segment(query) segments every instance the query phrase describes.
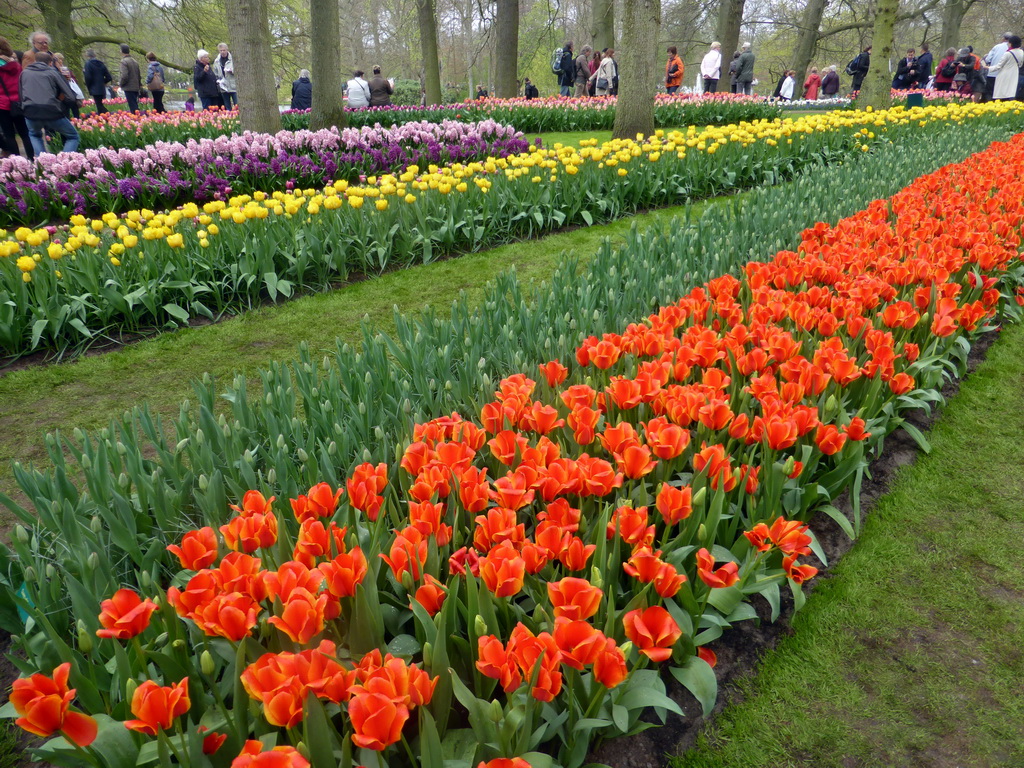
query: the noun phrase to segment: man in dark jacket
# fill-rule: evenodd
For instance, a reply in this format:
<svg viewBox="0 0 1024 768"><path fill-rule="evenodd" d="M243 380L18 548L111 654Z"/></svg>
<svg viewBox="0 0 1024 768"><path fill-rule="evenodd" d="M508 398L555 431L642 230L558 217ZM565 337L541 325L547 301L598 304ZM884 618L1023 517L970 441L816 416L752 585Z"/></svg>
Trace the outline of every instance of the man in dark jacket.
<svg viewBox="0 0 1024 768"><path fill-rule="evenodd" d="M558 75L558 82L560 89L560 94L566 98L572 95L575 82L575 67L572 42L568 40L563 47L563 53L560 65L560 71Z"/></svg>
<svg viewBox="0 0 1024 768"><path fill-rule="evenodd" d="M372 67L372 76L368 83L370 91L370 95L369 106L374 107L391 106L390 96L395 92L389 81L382 76L379 64Z"/></svg>
<svg viewBox="0 0 1024 768"><path fill-rule="evenodd" d="M294 110L304 110L311 109L312 101L312 86L310 78L310 74L308 70L304 69L300 71L300 78L293 82L290 108Z"/></svg>
<svg viewBox="0 0 1024 768"><path fill-rule="evenodd" d="M856 92L860 90L864 79L869 70L871 46L867 46L851 63L850 67L852 78L851 91Z"/></svg>
<svg viewBox="0 0 1024 768"><path fill-rule="evenodd" d="M139 112L138 101L141 88L141 74L139 64L131 55L129 46L121 43L120 48L122 56L120 68L119 86L122 90L128 103L129 111L133 113Z"/></svg>
<svg viewBox="0 0 1024 768"><path fill-rule="evenodd" d="M744 42L741 48L741 54L737 62L737 93L748 95L752 95L752 86L754 78L754 69L755 57L751 50L751 44L748 42Z"/></svg>
<svg viewBox="0 0 1024 768"><path fill-rule="evenodd" d="M536 86L532 83L530 79L526 78L524 82L524 96L526 100L531 100L539 97L539 92Z"/></svg>
<svg viewBox="0 0 1024 768"><path fill-rule="evenodd" d="M921 55L917 58L916 67L916 81L919 88L925 88L932 75L933 61L933 56L930 51L928 43L924 43L921 47L922 51Z"/></svg>
<svg viewBox="0 0 1024 768"><path fill-rule="evenodd" d="M106 96L107 84L112 83L112 77L107 67L96 55L94 50L88 49L86 53L86 60L83 70L83 75L87 91L96 103L96 114L102 114L108 111L103 104L103 100Z"/></svg>
<svg viewBox="0 0 1024 768"><path fill-rule="evenodd" d="M79 143L79 134L65 114L62 101L70 101L77 98L64 77L52 65L52 57L48 52L38 52L35 61L23 70L19 82L19 98L33 148L37 157L47 152L43 130L61 134L64 140L63 151L71 152L77 150Z"/></svg>

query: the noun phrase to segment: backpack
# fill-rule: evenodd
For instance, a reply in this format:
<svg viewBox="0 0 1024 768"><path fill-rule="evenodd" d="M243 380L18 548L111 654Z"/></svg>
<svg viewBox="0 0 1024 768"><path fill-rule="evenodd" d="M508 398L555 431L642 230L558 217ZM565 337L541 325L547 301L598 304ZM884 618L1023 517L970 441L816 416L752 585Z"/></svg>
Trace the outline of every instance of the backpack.
<svg viewBox="0 0 1024 768"><path fill-rule="evenodd" d="M957 69L955 60L951 60L947 65L943 67L940 73L944 78L953 78L957 73Z"/></svg>
<svg viewBox="0 0 1024 768"><path fill-rule="evenodd" d="M857 73L861 56L859 53L852 61L848 63L845 69L845 73L851 76Z"/></svg>
<svg viewBox="0 0 1024 768"><path fill-rule="evenodd" d="M564 54L563 48L558 48L552 53L551 68L552 74L560 75L562 72L562 61Z"/></svg>

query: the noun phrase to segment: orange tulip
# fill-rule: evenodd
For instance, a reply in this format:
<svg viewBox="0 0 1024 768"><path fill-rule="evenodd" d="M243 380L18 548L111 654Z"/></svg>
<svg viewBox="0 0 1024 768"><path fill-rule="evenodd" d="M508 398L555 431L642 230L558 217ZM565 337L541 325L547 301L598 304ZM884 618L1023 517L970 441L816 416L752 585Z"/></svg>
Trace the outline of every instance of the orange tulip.
<svg viewBox="0 0 1024 768"><path fill-rule="evenodd" d="M530 768L530 763L522 758L516 757L512 758L495 758L489 761L478 764L477 768Z"/></svg>
<svg viewBox="0 0 1024 768"><path fill-rule="evenodd" d="M812 566L806 565L800 565L796 562L798 555L793 554L783 558L783 569L789 579L798 584L802 584L807 580L812 578L818 573L818 569Z"/></svg>
<svg viewBox="0 0 1024 768"><path fill-rule="evenodd" d="M241 506L235 505L230 505L230 508L236 511L242 516L248 516L252 514L256 514L267 515L272 513L272 504L276 497L271 497L267 500L260 491L250 490L243 495L243 502Z"/></svg>
<svg viewBox="0 0 1024 768"><path fill-rule="evenodd" d="M126 721L124 727L152 736L157 735L158 730L171 729L174 719L189 711L190 701L188 693L188 677L171 686L160 686L152 680L145 681L134 692L131 704L131 712L138 719Z"/></svg>
<svg viewBox="0 0 1024 768"><path fill-rule="evenodd" d="M700 646L697 650L698 657L705 661L710 667L715 667L717 663L717 654L713 651L705 646Z"/></svg>
<svg viewBox="0 0 1024 768"><path fill-rule="evenodd" d="M573 536L566 547L557 555L559 560L566 569L572 572L581 571L585 569L588 560L596 549L596 545L592 544L584 544L583 540L576 536Z"/></svg>
<svg viewBox="0 0 1024 768"><path fill-rule="evenodd" d="M815 441L822 453L830 456L841 451L847 439L845 434L841 433L835 425L831 424L824 424L818 427L815 437Z"/></svg>
<svg viewBox="0 0 1024 768"><path fill-rule="evenodd" d="M281 616L271 617L268 621L294 641L300 644L306 644L324 629L328 598L327 594L316 595L303 588L295 588L288 596L284 603Z"/></svg>
<svg viewBox="0 0 1024 768"><path fill-rule="evenodd" d="M296 499L291 499L290 503L298 523L303 523L308 520L331 517L335 512L338 501L345 490L339 487L335 492L327 482L322 482L309 489L308 495L301 495Z"/></svg>
<svg viewBox="0 0 1024 768"><path fill-rule="evenodd" d="M365 463L356 467L352 475L347 482L347 490L350 504L354 509L364 512L372 523L378 518L384 500L381 494L387 485L387 464L381 463L375 466L369 463Z"/></svg>
<svg viewBox="0 0 1024 768"><path fill-rule="evenodd" d="M427 574L425 577L425 583L417 589L414 598L427 612L431 617L435 616L440 610L447 596L443 585L431 575Z"/></svg>
<svg viewBox="0 0 1024 768"><path fill-rule="evenodd" d="M512 692L521 685L523 680L521 672L514 659L508 653L503 643L493 635L479 636L476 667L480 673L489 678L497 680L505 692Z"/></svg>
<svg viewBox="0 0 1024 768"><path fill-rule="evenodd" d="M678 488L663 482L657 496L656 505L659 512L667 525L674 525L689 517L692 512L692 489L689 485Z"/></svg>
<svg viewBox="0 0 1024 768"><path fill-rule="evenodd" d="M320 564L318 568L324 576L326 588L336 598L352 597L355 593L356 588L365 578L368 566L366 558L359 547L355 547L349 552L339 555L330 562Z"/></svg>
<svg viewBox="0 0 1024 768"><path fill-rule="evenodd" d="M249 740L245 744L241 752L232 762L230 768L309 768L311 763L294 748L289 746L278 746L264 752L263 742L256 740Z"/></svg>
<svg viewBox="0 0 1024 768"><path fill-rule="evenodd" d="M667 610L659 606L652 606L645 610L639 609L628 612L622 619L627 638L645 655L653 661L662 662L670 658L672 645L681 637L682 632Z"/></svg>
<svg viewBox="0 0 1024 768"><path fill-rule="evenodd" d="M346 551L345 538L347 528L338 526L332 522L326 524L315 517L309 517L301 523L296 545L293 552L293 558L310 568L315 567L317 559L324 558L328 560Z"/></svg>
<svg viewBox="0 0 1024 768"><path fill-rule="evenodd" d="M621 506L614 511L606 529L606 537L611 540L617 532L623 541L635 547L652 544L655 536L655 525L648 525L649 520L647 507L634 508L629 506Z"/></svg>
<svg viewBox="0 0 1024 768"><path fill-rule="evenodd" d="M716 570L714 569L715 559L707 549L703 548L696 553L699 578L710 588L723 588L732 586L739 580L737 563L731 562L727 563Z"/></svg>
<svg viewBox="0 0 1024 768"><path fill-rule="evenodd" d="M197 606L190 616L204 633L210 636L221 636L236 642L247 636L256 623L261 608L249 595L236 592L215 595L207 602Z"/></svg>
<svg viewBox="0 0 1024 768"><path fill-rule="evenodd" d="M489 487L486 468L481 469L470 467L462 473L459 479L459 497L464 509L469 513L473 514L483 511L489 504Z"/></svg>
<svg viewBox="0 0 1024 768"><path fill-rule="evenodd" d="M595 586L585 579L573 577L567 577L558 582L548 582L547 591L556 618L566 618L572 620L582 620L589 619L597 613L603 594L602 590Z"/></svg>
<svg viewBox="0 0 1024 768"><path fill-rule="evenodd" d="M89 746L95 739L98 732L97 722L87 715L70 710L70 704L77 690L68 687L71 663L63 663L53 670L52 678L37 673L27 678L19 678L13 682L10 702L20 716L15 722L19 727L39 737L47 738L58 732L73 743L81 747Z"/></svg>
<svg viewBox="0 0 1024 768"><path fill-rule="evenodd" d="M524 581L526 563L512 544L508 542L502 542L480 560L480 575L485 585L497 597L508 597L518 594L522 589Z"/></svg>
<svg viewBox="0 0 1024 768"><path fill-rule="evenodd" d="M277 520L272 512L250 512L240 516L236 517L220 528L226 544L230 549L250 553L258 549L272 546L276 542L278 530ZM269 503L265 506L269 510Z"/></svg>
<svg viewBox="0 0 1024 768"><path fill-rule="evenodd" d="M585 666L593 664L604 650L607 638L604 634L585 621L579 620L575 621L567 618L559 618L555 622L554 640L561 654L561 662L577 670L582 670Z"/></svg>
<svg viewBox="0 0 1024 768"><path fill-rule="evenodd" d="M142 600L138 594L129 589L120 589L112 597L102 602L99 620L103 628L96 631L98 637L106 638L129 639L138 635L148 627L153 612L157 610L157 606L151 599Z"/></svg>
<svg viewBox="0 0 1024 768"><path fill-rule="evenodd" d="M178 557L183 569L197 571L210 565L216 560L218 553L218 544L215 531L210 527L205 527L200 529L187 532L182 539L180 545L170 545L165 548Z"/></svg>
<svg viewBox="0 0 1024 768"><path fill-rule="evenodd" d="M593 678L605 687L610 689L622 683L628 675L625 656L612 638L606 638L605 647L593 664Z"/></svg>
<svg viewBox="0 0 1024 768"><path fill-rule="evenodd" d="M538 366L540 372L544 377L549 387L554 388L566 380L568 373L568 368L555 360Z"/></svg>
<svg viewBox="0 0 1024 768"><path fill-rule="evenodd" d="M361 691L349 701L348 712L355 732L352 737L353 743L358 747L375 751L383 751L386 747L399 741L401 737L402 729L409 717L409 711L406 706L396 704L386 695Z"/></svg>
<svg viewBox="0 0 1024 768"><path fill-rule="evenodd" d="M396 534L395 540L390 547L389 555L379 555L390 567L395 577L400 583L404 574L411 571L412 578L417 581L421 576L423 566L427 559L428 553L428 539L416 528L409 526Z"/></svg>

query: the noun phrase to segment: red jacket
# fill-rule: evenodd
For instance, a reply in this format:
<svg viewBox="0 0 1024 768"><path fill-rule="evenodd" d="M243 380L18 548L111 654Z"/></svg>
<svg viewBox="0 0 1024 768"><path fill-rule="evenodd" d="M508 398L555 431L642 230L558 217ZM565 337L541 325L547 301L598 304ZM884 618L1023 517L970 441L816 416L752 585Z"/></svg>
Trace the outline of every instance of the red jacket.
<svg viewBox="0 0 1024 768"><path fill-rule="evenodd" d="M680 86L683 80L684 65L679 56L675 54L666 64L666 87Z"/></svg>
<svg viewBox="0 0 1024 768"><path fill-rule="evenodd" d="M22 68L15 58L0 68L0 80L4 84L0 89L0 110L6 111L10 111L10 103L9 94L11 99L17 100L19 92L19 79Z"/></svg>

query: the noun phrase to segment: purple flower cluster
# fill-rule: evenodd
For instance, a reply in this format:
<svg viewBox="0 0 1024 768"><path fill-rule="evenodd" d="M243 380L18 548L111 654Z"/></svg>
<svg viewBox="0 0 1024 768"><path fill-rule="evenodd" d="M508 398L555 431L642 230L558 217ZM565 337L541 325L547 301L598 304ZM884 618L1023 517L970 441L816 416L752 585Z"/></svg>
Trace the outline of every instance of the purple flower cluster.
<svg viewBox="0 0 1024 768"><path fill-rule="evenodd" d="M390 128L372 127L258 134L253 132L177 143L161 142L136 150L104 148L39 157L35 163L16 156L0 161L0 225L38 222L44 219L65 218L75 213L95 214L141 207L164 207L187 201L204 202L259 190L271 191L290 182L296 187L318 187L338 179L357 180L359 176L402 172L407 166L463 162L524 152L528 145L520 132L491 120L470 124L447 120L440 123L418 122Z"/></svg>

